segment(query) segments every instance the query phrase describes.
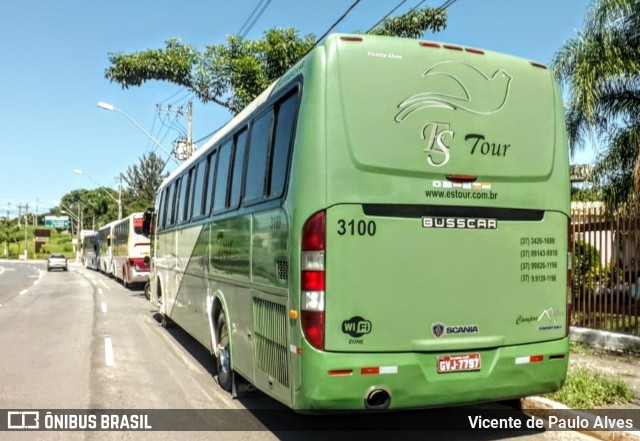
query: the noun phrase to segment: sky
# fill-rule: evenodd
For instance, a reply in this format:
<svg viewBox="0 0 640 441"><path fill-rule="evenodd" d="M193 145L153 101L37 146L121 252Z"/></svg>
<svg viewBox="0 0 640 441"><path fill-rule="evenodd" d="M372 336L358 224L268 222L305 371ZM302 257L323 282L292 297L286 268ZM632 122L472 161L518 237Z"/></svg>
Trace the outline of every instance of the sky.
<svg viewBox="0 0 640 441"><path fill-rule="evenodd" d="M165 159L165 153L124 114L130 117L169 151L175 139L184 133L185 117L175 111L193 99L193 137L201 146L208 135L231 118L229 112L214 104L201 105L186 89L169 83L153 81L126 90L106 79L104 73L109 64L108 53L128 53L164 47L165 39L176 37L202 51L209 44L225 43L227 35L239 33L260 0L120 0L98 1L76 0L13 0L0 4L0 207L0 215L18 216L18 206L29 205L29 212L46 213L57 205L64 195L74 190L118 186L117 177L138 162L144 154L152 150ZM503 52L548 64L562 44L581 29L590 0L458 0L448 8L447 29L436 34L425 34L424 39L453 43ZM271 0L245 37L258 40L266 29L295 27L302 34L321 35L347 10L354 0ZM365 31L398 4L400 0L362 0L333 32ZM394 15L402 13L418 4L421 0L407 0ZM97 102L107 102L126 114L97 107ZM588 152L573 158L573 162L587 162L591 160ZM445 0L426 0L422 6L441 6ZM165 110L170 104L172 112L158 111L158 105Z"/></svg>

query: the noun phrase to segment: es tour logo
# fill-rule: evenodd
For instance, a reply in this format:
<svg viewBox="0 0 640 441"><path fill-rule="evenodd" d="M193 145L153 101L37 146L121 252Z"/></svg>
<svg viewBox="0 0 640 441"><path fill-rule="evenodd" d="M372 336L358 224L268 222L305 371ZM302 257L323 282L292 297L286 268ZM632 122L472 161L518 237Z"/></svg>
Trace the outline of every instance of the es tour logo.
<svg viewBox="0 0 640 441"><path fill-rule="evenodd" d="M449 60L438 63L426 70L422 75L427 92L421 92L404 99L398 106L399 110L395 117L395 122L402 123L413 113L425 109L432 109L462 111L475 115L491 115L503 109L508 99L513 78L501 68L490 74L486 74L476 67L463 62ZM449 123L429 121L421 129L421 138L426 141L427 163L433 167L441 167L450 161L450 142L455 138L455 132L451 128ZM468 134L463 138L472 143L471 154L477 153L483 155L506 156L509 144L491 142L482 134Z"/></svg>

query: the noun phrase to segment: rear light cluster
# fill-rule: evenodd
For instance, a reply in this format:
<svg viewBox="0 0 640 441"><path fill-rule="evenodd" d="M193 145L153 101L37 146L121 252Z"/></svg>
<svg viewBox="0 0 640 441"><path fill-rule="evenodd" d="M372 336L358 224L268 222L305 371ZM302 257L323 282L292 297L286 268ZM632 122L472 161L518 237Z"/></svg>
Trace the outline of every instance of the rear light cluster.
<svg viewBox="0 0 640 441"><path fill-rule="evenodd" d="M129 268L133 268L137 271L147 271L149 270L149 266L145 263L143 258L130 258L129 261Z"/></svg>
<svg viewBox="0 0 640 441"><path fill-rule="evenodd" d="M484 55L484 51L479 49L462 47L462 46L447 44L441 44L433 42L420 41L420 46L424 47L437 49L442 48L455 51L460 51L460 52L464 51L473 54Z"/></svg>
<svg viewBox="0 0 640 441"><path fill-rule="evenodd" d="M315 214L308 219L303 228L301 243L301 324L304 335L313 347L320 350L324 350L325 330L325 257L326 233L326 213L322 211Z"/></svg>

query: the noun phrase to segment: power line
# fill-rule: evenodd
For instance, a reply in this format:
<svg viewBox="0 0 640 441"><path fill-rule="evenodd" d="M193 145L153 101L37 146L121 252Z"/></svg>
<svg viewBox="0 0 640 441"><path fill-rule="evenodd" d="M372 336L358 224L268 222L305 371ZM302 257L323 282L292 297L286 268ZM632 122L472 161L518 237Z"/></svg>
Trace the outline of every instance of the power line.
<svg viewBox="0 0 640 441"><path fill-rule="evenodd" d="M241 34L258 9L265 0L259 0L259 1L253 10L249 15L239 30L236 34L237 35L241 35Z"/></svg>
<svg viewBox="0 0 640 441"><path fill-rule="evenodd" d="M421 1L411 9L407 12L410 13L414 11L422 5L426 0L423 0Z"/></svg>
<svg viewBox="0 0 640 441"><path fill-rule="evenodd" d="M408 0L403 0L399 3L375 24L369 29L365 32L367 33L371 32L374 29L380 24L394 12Z"/></svg>
<svg viewBox="0 0 640 441"><path fill-rule="evenodd" d="M369 33L379 25L394 12L407 1L403 0L401 2L369 29L365 33ZM458 0L446 0L441 6L437 8L436 12L440 12L445 10L456 2ZM407 12L408 15L420 7L426 0L422 0L416 5Z"/></svg>
<svg viewBox="0 0 640 441"><path fill-rule="evenodd" d="M312 46L301 58L303 58L317 46L319 42L323 40L344 18L348 15L361 0L356 0L342 15L339 19L332 24L329 28L322 36L318 38Z"/></svg>
<svg viewBox="0 0 640 441"><path fill-rule="evenodd" d="M183 88L178 88L178 90L170 95L170 96L160 102L159 104L162 104L168 101L173 98L177 95L186 90L188 91L189 90L185 88L187 87L181 87Z"/></svg>
<svg viewBox="0 0 640 441"><path fill-rule="evenodd" d="M439 7L439 10L444 10L446 9L455 3L458 0L447 0L449 1L445 1L445 3Z"/></svg>
<svg viewBox="0 0 640 441"><path fill-rule="evenodd" d="M237 35L240 35L243 39L253 27L257 21L261 16L269 5L272 0L267 0L262 6L262 4L265 0L260 0L243 25ZM258 11L261 6L263 7Z"/></svg>

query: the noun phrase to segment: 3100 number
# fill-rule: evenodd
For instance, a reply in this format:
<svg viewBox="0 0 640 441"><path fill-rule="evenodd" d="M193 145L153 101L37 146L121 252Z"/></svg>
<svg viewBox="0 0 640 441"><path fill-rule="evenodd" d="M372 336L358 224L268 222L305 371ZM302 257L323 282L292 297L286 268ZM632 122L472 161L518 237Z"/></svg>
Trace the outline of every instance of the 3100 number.
<svg viewBox="0 0 640 441"><path fill-rule="evenodd" d="M358 220L360 221L339 219L338 222L338 228L337 233L342 236L342 235L361 236L374 236L376 233L376 224L374 221L370 221Z"/></svg>

